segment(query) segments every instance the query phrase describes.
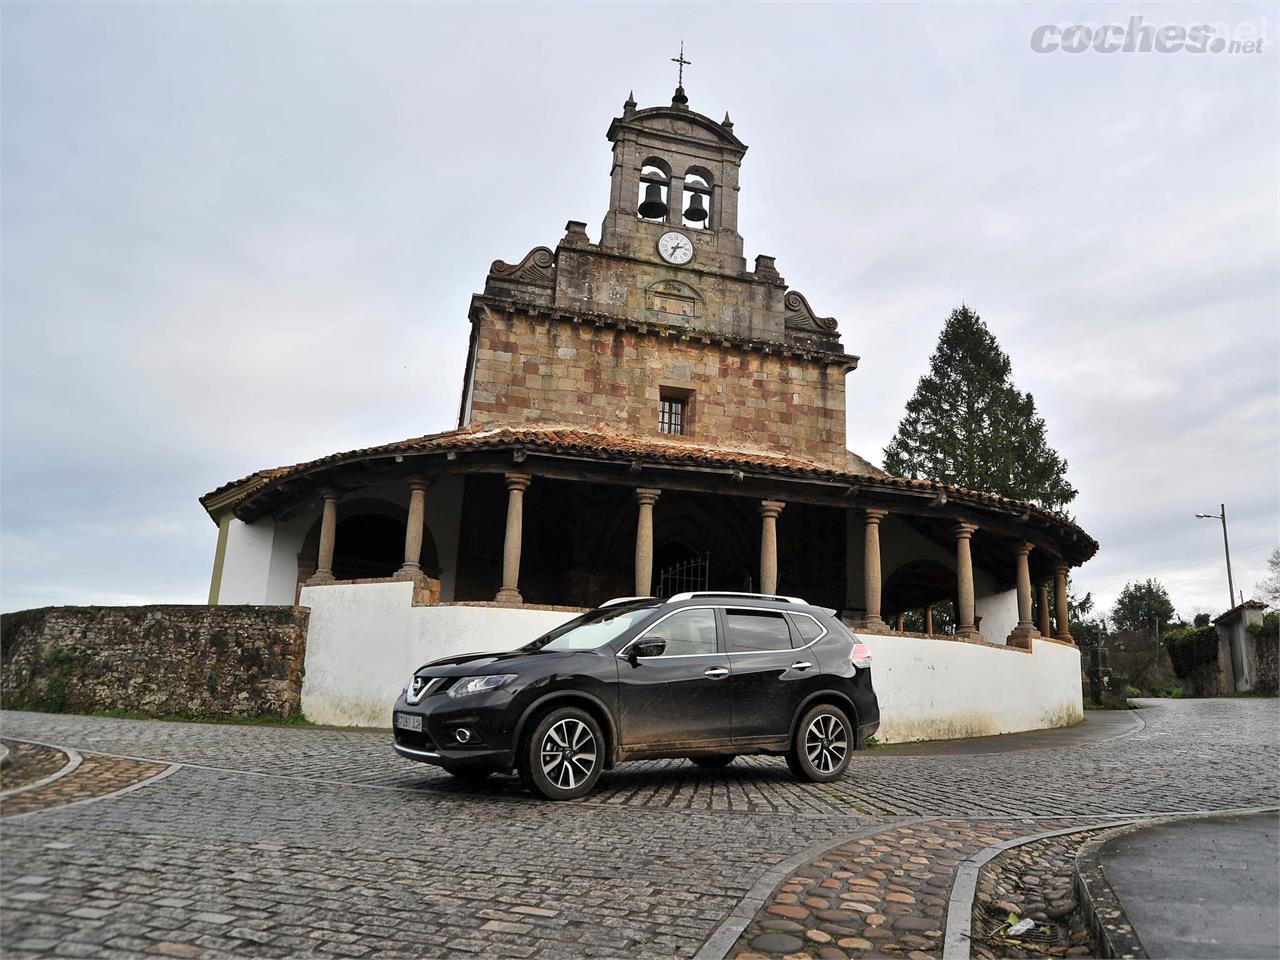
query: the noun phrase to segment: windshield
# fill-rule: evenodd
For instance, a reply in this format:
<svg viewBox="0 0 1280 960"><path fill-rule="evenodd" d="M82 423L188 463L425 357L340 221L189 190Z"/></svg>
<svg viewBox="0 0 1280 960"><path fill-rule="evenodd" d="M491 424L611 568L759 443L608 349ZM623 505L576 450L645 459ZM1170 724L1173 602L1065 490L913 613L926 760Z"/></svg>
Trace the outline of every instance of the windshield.
<svg viewBox="0 0 1280 960"><path fill-rule="evenodd" d="M543 650L556 651L594 650L610 642L652 614L656 604L649 603L642 606L622 605L598 609L573 619L526 645L523 649L527 651Z"/></svg>

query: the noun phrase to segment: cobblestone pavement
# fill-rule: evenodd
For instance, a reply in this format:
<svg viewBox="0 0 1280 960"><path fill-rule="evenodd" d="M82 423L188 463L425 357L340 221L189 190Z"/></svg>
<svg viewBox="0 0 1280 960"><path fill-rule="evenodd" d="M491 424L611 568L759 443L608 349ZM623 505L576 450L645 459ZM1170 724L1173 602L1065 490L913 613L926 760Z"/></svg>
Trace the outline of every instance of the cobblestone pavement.
<svg viewBox="0 0 1280 960"><path fill-rule="evenodd" d="M143 782L162 773L169 767L165 764L86 754L80 764L68 774L37 787L0 799L0 818L64 805L102 796Z"/></svg>
<svg viewBox="0 0 1280 960"><path fill-rule="evenodd" d="M54 748L39 745L8 740L4 740L3 745L9 749L9 762L0 773L0 789L5 791L22 788L54 774L69 763L68 755Z"/></svg>
<svg viewBox="0 0 1280 960"><path fill-rule="evenodd" d="M1276 803L1277 711L1274 701L1243 700L1151 702L1138 732L1101 742L973 755L946 744L921 755L859 754L847 780L823 787L797 784L779 761L739 760L723 772L707 773L682 762L630 764L602 778L600 791L583 803L535 802L510 779L464 790L439 772L395 758L383 732L183 724L14 713L2 714L6 735L147 761L184 764L174 774L124 795L4 821L0 829L5 872L0 885L0 930L7 954L77 957L376 956L691 956L773 868L806 850L834 848L869 826L910 839L887 815L908 814L939 820L961 846L908 855L903 873L923 873L945 902L947 862L983 838L1047 829L1046 823L1017 823L1029 817L1079 818Z"/></svg>

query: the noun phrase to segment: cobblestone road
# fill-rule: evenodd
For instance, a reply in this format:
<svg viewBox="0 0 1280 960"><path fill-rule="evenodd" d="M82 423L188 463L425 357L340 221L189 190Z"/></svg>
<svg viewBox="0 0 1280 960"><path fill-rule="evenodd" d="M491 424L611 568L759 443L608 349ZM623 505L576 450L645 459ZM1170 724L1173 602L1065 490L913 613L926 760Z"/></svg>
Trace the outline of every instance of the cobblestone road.
<svg viewBox="0 0 1280 960"><path fill-rule="evenodd" d="M122 796L0 820L4 869L0 923L6 954L78 957L441 956L468 952L521 957L693 955L769 870L807 850L838 846L854 833L909 815L950 820L1043 817L1079 818L1276 804L1279 714L1274 700L1152 701L1139 713L1141 728L1096 743L1071 734L1035 738L1036 749L970 751L945 745L910 755L860 754L845 782L821 787L796 784L780 761L741 761L712 774L683 763L632 764L606 775L588 802L556 804L534 801L509 780L465 791L444 776L394 757L385 733L185 724L4 713L4 736L72 746L86 756L111 755L181 766L174 774Z"/></svg>

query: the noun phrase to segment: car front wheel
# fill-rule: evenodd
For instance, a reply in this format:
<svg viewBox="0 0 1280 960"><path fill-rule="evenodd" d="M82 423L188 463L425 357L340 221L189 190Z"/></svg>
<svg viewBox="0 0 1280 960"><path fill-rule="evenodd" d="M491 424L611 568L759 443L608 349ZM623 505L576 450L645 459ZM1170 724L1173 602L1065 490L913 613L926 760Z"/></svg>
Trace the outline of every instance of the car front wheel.
<svg viewBox="0 0 1280 960"><path fill-rule="evenodd" d="M828 704L819 704L805 713L798 725L791 749L787 758L789 767L801 779L811 782L831 782L842 776L849 765L853 744L852 727L845 712L838 707Z"/></svg>
<svg viewBox="0 0 1280 960"><path fill-rule="evenodd" d="M537 723L526 743L521 759L522 777L535 792L550 800L572 800L584 796L593 789L601 774L605 755L605 742L598 724L586 711L576 707L563 707L551 711Z"/></svg>

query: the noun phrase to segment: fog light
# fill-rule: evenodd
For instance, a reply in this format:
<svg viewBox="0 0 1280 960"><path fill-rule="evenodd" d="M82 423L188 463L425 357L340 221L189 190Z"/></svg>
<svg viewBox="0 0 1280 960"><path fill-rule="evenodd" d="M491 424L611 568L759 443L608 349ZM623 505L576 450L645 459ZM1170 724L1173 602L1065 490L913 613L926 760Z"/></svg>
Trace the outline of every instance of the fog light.
<svg viewBox="0 0 1280 960"><path fill-rule="evenodd" d="M471 740L472 736L471 732L466 728L458 728L455 732L455 737L457 742L465 744Z"/></svg>

